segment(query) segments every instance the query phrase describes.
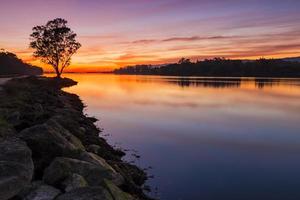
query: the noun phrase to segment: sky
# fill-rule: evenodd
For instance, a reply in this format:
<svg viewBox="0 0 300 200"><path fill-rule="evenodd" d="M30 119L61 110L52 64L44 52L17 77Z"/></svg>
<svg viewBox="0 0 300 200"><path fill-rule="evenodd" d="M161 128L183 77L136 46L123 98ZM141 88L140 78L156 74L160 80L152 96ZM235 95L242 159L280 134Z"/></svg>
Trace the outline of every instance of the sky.
<svg viewBox="0 0 300 200"><path fill-rule="evenodd" d="M27 62L45 67L46 71L50 68L41 64L32 54L33 50L29 48L29 36L34 26L46 24L49 20L59 17L68 20L68 24L77 35L82 47L72 59L72 64L67 70L72 71L107 71L124 66L138 64L158 64L175 62L182 57L201 60L206 58L223 57L234 59L245 59L289 57L300 56L300 0L294 0L151 0L25 0L0 0L0 48L13 52Z"/></svg>

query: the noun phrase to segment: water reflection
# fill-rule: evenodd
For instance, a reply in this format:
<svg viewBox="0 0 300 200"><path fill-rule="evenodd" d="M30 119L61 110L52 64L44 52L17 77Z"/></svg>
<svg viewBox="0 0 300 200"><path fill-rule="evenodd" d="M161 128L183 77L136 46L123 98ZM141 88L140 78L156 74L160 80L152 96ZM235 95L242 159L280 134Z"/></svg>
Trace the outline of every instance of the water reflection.
<svg viewBox="0 0 300 200"><path fill-rule="evenodd" d="M232 87L240 87L241 83L241 79L217 79L213 80L205 79L197 79L181 78L177 78L179 79L168 80L167 78L167 82L172 83L178 84L181 87L188 87L192 86L201 87L223 88Z"/></svg>
<svg viewBox="0 0 300 200"><path fill-rule="evenodd" d="M198 78L180 77L176 77L174 78L165 78L165 81L169 83L177 84L181 87L205 87L220 88L241 87L242 84L253 83L254 83L257 88L262 89L266 87L269 87L283 85L294 85L299 86L300 82L300 79L285 79L263 78Z"/></svg>
<svg viewBox="0 0 300 200"><path fill-rule="evenodd" d="M128 76L85 74L73 74L68 76L78 81L79 85L66 90L79 95L88 106L86 111L88 115L95 116L100 119L99 126L105 129L105 133L112 134L108 139L110 143L121 142L121 146L127 149L137 149L143 158L137 163L143 167L152 166L155 178L149 181L153 187L157 186L162 200L219 199L299 199L300 174L298 173L300 166L299 154L300 150L300 100L300 88L298 79L258 79L242 78L238 79L226 78L202 78L194 77L190 78L147 76Z"/></svg>

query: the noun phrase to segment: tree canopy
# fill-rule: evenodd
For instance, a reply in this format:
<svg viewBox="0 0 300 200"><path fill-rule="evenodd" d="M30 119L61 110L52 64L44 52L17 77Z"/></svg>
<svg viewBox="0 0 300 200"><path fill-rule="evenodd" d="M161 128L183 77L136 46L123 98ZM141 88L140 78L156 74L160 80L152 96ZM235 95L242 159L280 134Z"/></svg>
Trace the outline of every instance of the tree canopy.
<svg viewBox="0 0 300 200"><path fill-rule="evenodd" d="M76 35L67 25L68 22L66 20L59 18L49 21L46 25L38 26L34 27L32 30L30 46L31 48L35 49L34 56L41 59L41 61L52 66L57 74L57 77L60 77L66 67L68 67L71 63L71 58L77 51L81 47L80 43L76 41Z"/></svg>

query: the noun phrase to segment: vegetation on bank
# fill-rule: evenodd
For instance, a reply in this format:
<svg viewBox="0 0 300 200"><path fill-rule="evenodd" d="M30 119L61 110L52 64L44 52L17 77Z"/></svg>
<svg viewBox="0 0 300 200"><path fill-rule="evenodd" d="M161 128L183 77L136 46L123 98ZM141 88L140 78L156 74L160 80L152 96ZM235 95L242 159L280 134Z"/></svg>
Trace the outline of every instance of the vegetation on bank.
<svg viewBox="0 0 300 200"><path fill-rule="evenodd" d="M0 53L0 75L4 76L13 75L39 75L43 74L43 72L42 68L41 68L25 63L14 54L6 51L5 50L1 50Z"/></svg>
<svg viewBox="0 0 300 200"><path fill-rule="evenodd" d="M126 74L149 75L157 75L180 76L199 76L222 77L300 77L300 62L287 61L279 59L261 59L252 61L234 60L227 59L223 58L216 58L208 60L192 62L188 59L182 58L178 63L162 65L163 66L143 65L129 66L115 70L114 73L117 74Z"/></svg>

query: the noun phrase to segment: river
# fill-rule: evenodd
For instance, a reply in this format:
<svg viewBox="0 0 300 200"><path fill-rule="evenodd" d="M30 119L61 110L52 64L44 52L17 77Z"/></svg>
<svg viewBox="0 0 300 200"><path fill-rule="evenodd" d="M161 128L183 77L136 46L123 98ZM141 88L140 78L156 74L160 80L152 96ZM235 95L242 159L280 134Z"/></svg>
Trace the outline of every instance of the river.
<svg viewBox="0 0 300 200"><path fill-rule="evenodd" d="M129 151L125 159L134 161L138 165L145 168L150 166L149 173L154 176L146 183L152 187L152 195L163 200L238 199L248 200L257 199L300 199L300 101L300 79L265 79L243 78L208 78L194 77L190 78L176 77L142 76L113 75L108 74L67 74L66 76L80 82L77 86L66 89L68 92L77 93L87 106L86 113L99 119L98 126L104 129L103 135L110 143Z"/></svg>

